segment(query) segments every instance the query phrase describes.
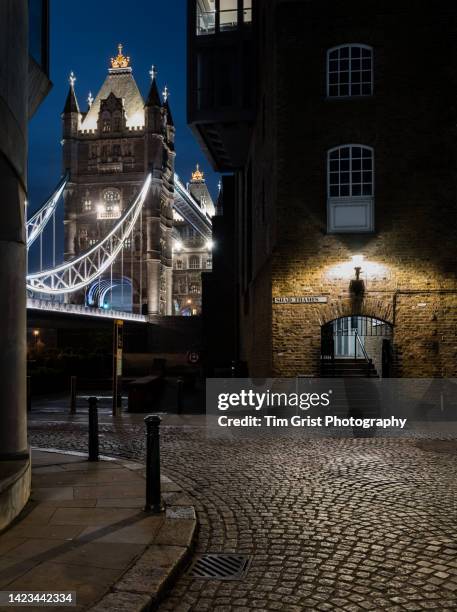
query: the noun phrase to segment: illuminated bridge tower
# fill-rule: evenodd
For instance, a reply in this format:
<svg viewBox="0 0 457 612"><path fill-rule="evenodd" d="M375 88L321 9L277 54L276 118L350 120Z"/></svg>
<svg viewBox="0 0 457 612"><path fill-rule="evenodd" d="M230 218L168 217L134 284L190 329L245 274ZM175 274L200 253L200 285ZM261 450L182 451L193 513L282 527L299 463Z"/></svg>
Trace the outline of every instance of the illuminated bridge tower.
<svg viewBox="0 0 457 612"><path fill-rule="evenodd" d="M130 59L124 55L120 44L117 55L111 62L107 77L95 98L89 93L87 111L81 111L75 93L75 76L71 73L69 90L62 116L63 130L63 170L71 175L64 194L65 214L65 259L72 259L105 237L137 195L148 173L152 173L152 184L139 221L112 269L85 291L69 296L69 301L103 307L110 307L153 315L172 314L172 251L175 132L165 89L163 102L159 95L154 67L150 70L151 86L145 103L133 77Z"/></svg>

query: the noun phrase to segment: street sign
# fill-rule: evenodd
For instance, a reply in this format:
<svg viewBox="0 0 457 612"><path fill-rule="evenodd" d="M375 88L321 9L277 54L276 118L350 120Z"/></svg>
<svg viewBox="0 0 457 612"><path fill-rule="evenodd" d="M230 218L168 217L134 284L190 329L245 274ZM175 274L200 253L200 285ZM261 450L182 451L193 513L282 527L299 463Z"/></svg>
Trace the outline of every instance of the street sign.
<svg viewBox="0 0 457 612"><path fill-rule="evenodd" d="M273 304L297 304L328 303L328 296L285 296L283 297L273 297Z"/></svg>

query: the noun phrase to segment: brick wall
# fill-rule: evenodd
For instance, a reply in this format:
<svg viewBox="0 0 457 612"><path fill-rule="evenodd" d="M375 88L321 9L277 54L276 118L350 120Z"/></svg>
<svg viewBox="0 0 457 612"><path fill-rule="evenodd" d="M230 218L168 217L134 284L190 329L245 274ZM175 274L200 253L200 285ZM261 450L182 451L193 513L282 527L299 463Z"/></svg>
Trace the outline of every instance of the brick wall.
<svg viewBox="0 0 457 612"><path fill-rule="evenodd" d="M409 2L383 11L355 3L326 2L279 3L276 15L276 39L261 64L272 67L270 93L273 106L267 117L267 131L272 137L262 140L260 120L256 124L252 148L255 198L258 194L263 172L272 180L267 161L274 158L272 217L268 221L274 240L268 249L260 223L253 228L254 252L265 248L267 264L255 271L251 286L251 310L241 331L251 372L266 372L269 314L265 305L272 297L326 295L328 304L273 305L271 317L271 372L276 375L319 374L320 325L340 316L365 315L386 320L394 325L395 376L457 376L456 185L456 42L453 24L457 18L457 10L442 2L424 5L417 12ZM361 144L375 148L375 232L371 234L328 234L326 214L326 157L328 149L342 144ZM374 48L374 95L370 98L326 100L325 61L327 48L347 42L366 43ZM352 298L349 289L355 270L350 258L363 253L362 275L365 285L364 296ZM267 270L271 270L271 295L268 300L269 280Z"/></svg>

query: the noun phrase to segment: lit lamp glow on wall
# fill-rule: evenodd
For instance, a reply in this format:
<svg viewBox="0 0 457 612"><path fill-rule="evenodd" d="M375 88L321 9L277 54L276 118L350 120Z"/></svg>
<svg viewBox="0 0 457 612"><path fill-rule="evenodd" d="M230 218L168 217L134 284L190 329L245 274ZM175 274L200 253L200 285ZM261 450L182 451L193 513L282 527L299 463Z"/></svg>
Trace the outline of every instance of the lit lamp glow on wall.
<svg viewBox="0 0 457 612"><path fill-rule="evenodd" d="M333 280L349 280L355 276L355 280L360 280L362 273L366 281L367 280L386 280L389 276L389 271L386 266L373 261L367 260L363 254L357 254L350 257L347 261L328 268L325 273L328 279Z"/></svg>
<svg viewBox="0 0 457 612"><path fill-rule="evenodd" d="M212 240L208 240L206 243L206 248L208 251L212 251L214 249L215 245L215 244Z"/></svg>
<svg viewBox="0 0 457 612"><path fill-rule="evenodd" d="M350 281L350 285L349 289L351 294L355 296L362 296L365 290L365 286L364 281L360 279L360 275L362 271L362 263L364 260L364 255L354 255L352 258L352 262L354 266L355 278Z"/></svg>
<svg viewBox="0 0 457 612"><path fill-rule="evenodd" d="M173 247L173 251L180 253L183 249L183 243L179 241L175 241Z"/></svg>

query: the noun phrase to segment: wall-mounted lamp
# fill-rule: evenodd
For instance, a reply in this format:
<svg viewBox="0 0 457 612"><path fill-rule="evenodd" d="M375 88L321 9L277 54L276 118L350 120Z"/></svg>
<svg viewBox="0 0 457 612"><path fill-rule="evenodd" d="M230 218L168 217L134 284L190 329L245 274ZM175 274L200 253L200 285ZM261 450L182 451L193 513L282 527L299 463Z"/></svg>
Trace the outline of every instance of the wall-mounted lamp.
<svg viewBox="0 0 457 612"><path fill-rule="evenodd" d="M178 253L182 251L183 247L183 246L182 242L176 240L173 246L173 250Z"/></svg>
<svg viewBox="0 0 457 612"><path fill-rule="evenodd" d="M350 281L350 293L357 297L363 296L365 291L365 287L364 280L360 279L360 275L362 271L362 263L364 260L364 255L353 255L352 258L352 262L354 266L355 274L355 279Z"/></svg>
<svg viewBox="0 0 457 612"><path fill-rule="evenodd" d="M206 243L206 247L208 251L212 251L213 250L215 245L213 241L212 240L208 240Z"/></svg>
<svg viewBox="0 0 457 612"><path fill-rule="evenodd" d="M362 269L362 264L364 260L364 255L355 255L353 256L352 257L352 262L354 266L355 274L357 282L358 281L360 280L360 276Z"/></svg>

